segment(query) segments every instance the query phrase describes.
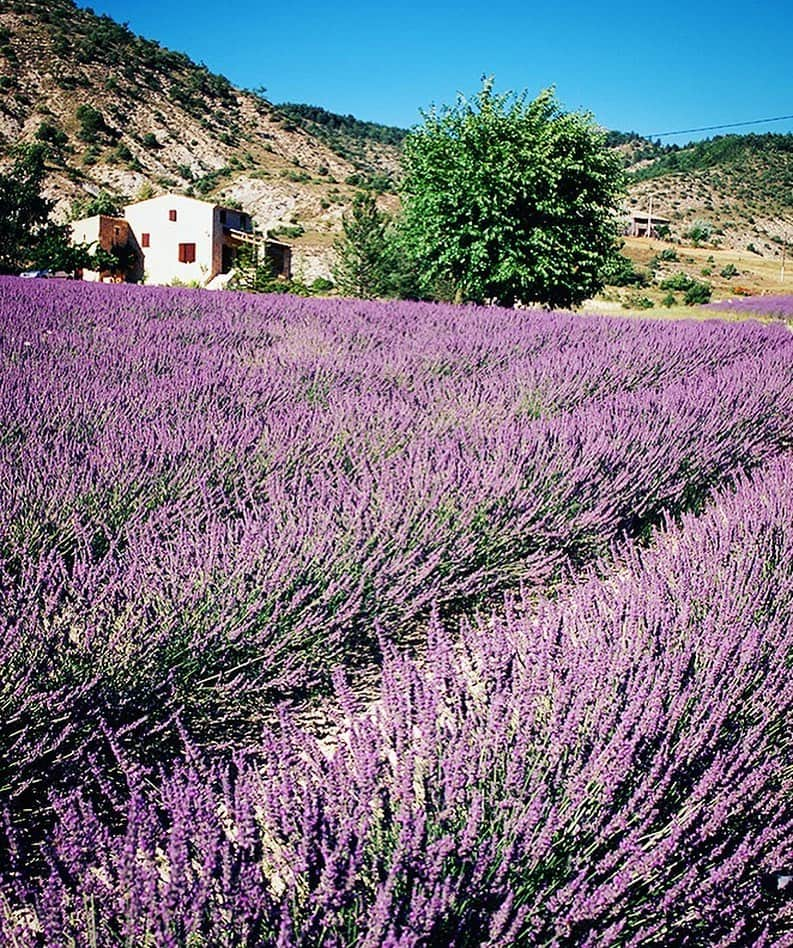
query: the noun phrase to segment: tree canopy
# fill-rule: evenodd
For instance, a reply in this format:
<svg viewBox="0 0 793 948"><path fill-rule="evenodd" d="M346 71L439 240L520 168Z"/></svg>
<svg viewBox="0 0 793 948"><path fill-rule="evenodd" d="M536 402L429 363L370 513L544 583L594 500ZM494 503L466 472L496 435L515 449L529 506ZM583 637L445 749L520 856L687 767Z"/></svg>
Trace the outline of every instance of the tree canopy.
<svg viewBox="0 0 793 948"><path fill-rule="evenodd" d="M53 204L41 192L45 171L44 159L45 149L40 145L20 146L13 166L8 173L0 174L0 273L18 273L30 267L48 267L54 270L71 270L89 263L88 247L72 247L68 227L49 220Z"/></svg>
<svg viewBox="0 0 793 948"><path fill-rule="evenodd" d="M550 89L528 103L524 95L494 94L490 78L471 102L461 95L456 105L423 113L424 122L405 140L403 194L405 239L427 286L448 286L454 299L478 302L493 301L510 307L519 302L539 302L555 306L574 306L602 288L602 273L618 247L618 207L623 185L619 158L607 149L605 135L588 114L563 112Z"/></svg>

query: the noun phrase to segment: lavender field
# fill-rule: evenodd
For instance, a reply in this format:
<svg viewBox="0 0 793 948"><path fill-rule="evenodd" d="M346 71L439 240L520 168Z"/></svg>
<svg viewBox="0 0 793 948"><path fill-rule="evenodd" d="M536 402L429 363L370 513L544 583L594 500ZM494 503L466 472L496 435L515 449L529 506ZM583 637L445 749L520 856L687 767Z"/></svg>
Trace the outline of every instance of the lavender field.
<svg viewBox="0 0 793 948"><path fill-rule="evenodd" d="M784 324L658 322L404 303L374 303L7 279L0 279L0 867L0 944L27 946L793 945L793 903L775 880L793 865L793 336Z"/></svg>
<svg viewBox="0 0 793 948"><path fill-rule="evenodd" d="M779 295L756 296L742 297L709 304L704 308L720 312L749 316L769 317L788 321L793 325L793 295L787 294L777 294Z"/></svg>

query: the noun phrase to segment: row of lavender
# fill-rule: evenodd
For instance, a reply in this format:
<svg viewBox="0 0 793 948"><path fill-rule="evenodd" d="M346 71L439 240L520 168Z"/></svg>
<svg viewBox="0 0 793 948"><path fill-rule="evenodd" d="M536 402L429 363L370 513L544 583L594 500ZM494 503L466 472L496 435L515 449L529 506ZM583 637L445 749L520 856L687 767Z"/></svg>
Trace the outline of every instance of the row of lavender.
<svg viewBox="0 0 793 948"><path fill-rule="evenodd" d="M731 313L746 316L770 317L789 321L793 321L793 294L777 294L764 296L751 296L720 301L709 304L704 308L714 311Z"/></svg>
<svg viewBox="0 0 793 948"><path fill-rule="evenodd" d="M607 579L593 573L557 598L464 626L461 640L450 641L436 621L424 661L388 654L378 701L362 709L337 679L341 715L335 752L284 720L257 755L211 764L189 748L185 762L162 776L127 767L128 787L107 790L115 802L114 819L98 819L96 805L78 789L56 796L57 824L46 849L43 879L7 873L0 933L9 944L370 946L467 945L792 945L793 910L762 882L765 874L790 864L793 829L791 782L793 690L793 462L775 461L730 493L720 494L702 517L687 515L649 550L623 546Z"/></svg>
<svg viewBox="0 0 793 948"><path fill-rule="evenodd" d="M163 667L181 668L180 702L214 702L221 720L225 696L288 695L319 683L330 663L376 650L372 619L382 635L409 628L437 604L447 614L521 584L544 585L573 564L601 554L622 531L640 532L664 510L691 506L717 484L775 454L793 439L793 341L783 329L631 323L398 304L391 307L240 298L230 314L227 300L196 293L37 286L5 282L2 327L0 483L4 497L0 520L5 615L14 616L9 634L28 642L27 665L59 640L59 662L106 670L114 707L129 683L112 684L119 673L152 692Z"/></svg>
<svg viewBox="0 0 793 948"><path fill-rule="evenodd" d="M793 442L793 340L774 327L665 325L476 310L238 298L231 313L226 298L196 293L2 283L1 312L0 589L3 730L0 734L0 790L13 817L39 832L29 815L46 813L47 789L80 780L92 757L114 772L112 746L134 747L149 762L178 752L180 725L204 745L254 739L278 697L299 695L326 681L333 665L376 658L384 640L414 636L433 607L446 619L516 587L541 588L602 553L624 532L639 534L665 513L700 505L713 487L770 458Z"/></svg>

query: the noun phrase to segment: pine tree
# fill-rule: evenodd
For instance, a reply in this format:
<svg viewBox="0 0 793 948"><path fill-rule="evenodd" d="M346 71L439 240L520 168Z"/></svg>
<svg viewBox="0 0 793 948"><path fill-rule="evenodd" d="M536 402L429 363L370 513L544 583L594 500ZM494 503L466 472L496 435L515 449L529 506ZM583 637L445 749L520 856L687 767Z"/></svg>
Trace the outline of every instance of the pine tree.
<svg viewBox="0 0 793 948"><path fill-rule="evenodd" d="M392 254L389 233L390 217L378 209L374 195L370 192L359 192L355 197L350 215L345 215L342 222L343 234L334 244L337 256L333 272L335 283L342 294L359 298L373 298L390 295L392 264Z"/></svg>

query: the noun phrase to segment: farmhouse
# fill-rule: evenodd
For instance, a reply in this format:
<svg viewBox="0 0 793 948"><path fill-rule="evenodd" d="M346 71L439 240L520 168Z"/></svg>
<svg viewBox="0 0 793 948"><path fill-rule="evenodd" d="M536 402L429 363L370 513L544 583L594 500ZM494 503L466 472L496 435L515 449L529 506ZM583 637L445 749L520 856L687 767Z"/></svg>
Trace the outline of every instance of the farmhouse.
<svg viewBox="0 0 793 948"><path fill-rule="evenodd" d="M636 237L658 237L660 229L669 225L669 219L650 214L632 214L626 230L627 236Z"/></svg>
<svg viewBox="0 0 793 948"><path fill-rule="evenodd" d="M260 253L272 261L277 275L291 276L291 250L288 245L255 235L250 215L240 210L224 207L181 195L167 194L126 206L123 219L101 215L76 221L72 225L73 241L93 243L127 261L122 268L126 280L165 285L175 282L209 284L223 274L229 274L234 268L240 248L246 245L258 246ZM84 271L84 279L101 280L107 274Z"/></svg>

